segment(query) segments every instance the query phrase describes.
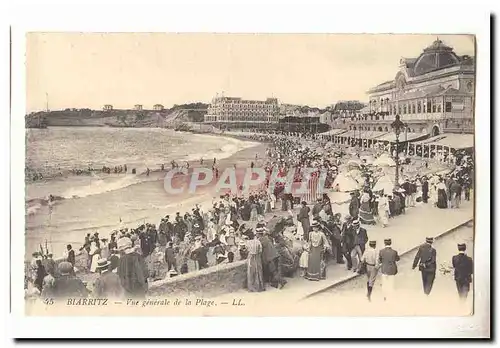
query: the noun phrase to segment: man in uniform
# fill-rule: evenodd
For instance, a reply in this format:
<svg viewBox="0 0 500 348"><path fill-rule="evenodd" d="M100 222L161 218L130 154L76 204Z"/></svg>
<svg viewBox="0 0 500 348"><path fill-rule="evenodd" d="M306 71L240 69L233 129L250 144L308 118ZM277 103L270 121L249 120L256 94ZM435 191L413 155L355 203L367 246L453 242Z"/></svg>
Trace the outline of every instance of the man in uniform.
<svg viewBox="0 0 500 348"><path fill-rule="evenodd" d="M391 296L394 290L394 284L395 276L398 271L397 266L397 262L401 259L396 251L391 248L392 240L390 239L385 239L384 242L385 248L380 250L379 255L380 270L382 274L382 287L384 295L384 301Z"/></svg>
<svg viewBox="0 0 500 348"><path fill-rule="evenodd" d="M432 237L427 237L426 242L420 246L414 259L412 269L414 269L418 266L420 272L421 270L423 289L425 294L429 295L432 289L432 288L436 273L436 250L432 247L433 239Z"/></svg>
<svg viewBox="0 0 500 348"><path fill-rule="evenodd" d="M466 244L458 244L458 249L459 253L452 257L452 264L454 268L454 278L456 283L457 289L460 299L465 300L467 296L470 289L470 283L472 282L473 266L473 262L472 258L465 254L466 248Z"/></svg>
<svg viewBox="0 0 500 348"><path fill-rule="evenodd" d="M362 261L366 267L367 281L367 297L370 302L371 300L371 296L374 284L378 271L378 256L376 250L376 241L369 241L369 248L363 253Z"/></svg>

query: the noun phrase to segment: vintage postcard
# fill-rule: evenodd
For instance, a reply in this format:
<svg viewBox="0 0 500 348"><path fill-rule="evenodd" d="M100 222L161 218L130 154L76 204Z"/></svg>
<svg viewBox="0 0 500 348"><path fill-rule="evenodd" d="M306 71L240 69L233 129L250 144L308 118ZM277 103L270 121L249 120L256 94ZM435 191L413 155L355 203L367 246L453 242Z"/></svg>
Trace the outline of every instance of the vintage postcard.
<svg viewBox="0 0 500 348"><path fill-rule="evenodd" d="M222 316L467 317L475 315L476 282L475 249L476 231L474 210L477 185L475 142L477 49L474 34L301 34L30 32L25 35L26 55L24 315L29 316L127 316Z"/></svg>

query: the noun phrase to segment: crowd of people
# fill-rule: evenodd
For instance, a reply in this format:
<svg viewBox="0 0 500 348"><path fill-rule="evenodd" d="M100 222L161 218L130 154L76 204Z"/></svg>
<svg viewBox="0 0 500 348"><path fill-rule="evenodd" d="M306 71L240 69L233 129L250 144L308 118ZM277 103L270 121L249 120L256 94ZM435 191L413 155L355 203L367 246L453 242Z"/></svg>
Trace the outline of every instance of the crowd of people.
<svg viewBox="0 0 500 348"><path fill-rule="evenodd" d="M284 184L277 183L275 187L269 188L269 180L243 197L239 192L222 194L206 212L197 206L182 214L178 211L173 218L167 214L158 225L145 223L135 228L122 228L112 232L109 238L101 238L98 233L87 235L77 257L71 245L67 246L65 260L56 267L51 255L42 252L34 254L27 277L27 287L33 293L51 297L90 296L145 297L148 289L148 283L216 265L243 260L247 262L247 289L252 292L264 291L268 285L280 289L287 284L286 277L294 277L298 273L307 280L316 281L325 279L327 265L330 260L346 265L347 269L362 273L366 258L366 245L370 243L367 231L362 225L388 225L391 219L405 213L406 209L418 203L433 204L438 208L458 208L464 192L465 200L470 200L473 183L473 160L464 153L455 153L456 165L444 175L421 175L417 172L411 178L408 171L403 183L384 190L378 189L376 183L384 175L359 154L346 147L330 146L311 137L307 139L282 135L251 135L250 139L269 143L266 156L260 163L268 174L277 169L286 176L290 170L296 171L294 177L299 181L305 168L316 168L313 176L326 171L326 185L334 192L342 190L336 182L337 176L346 174L348 162L354 158L358 161L356 183L358 187L350 191L347 215L336 212L328 194L320 195L314 203L303 201L284 191ZM91 285L83 283L81 274L94 274ZM373 156L378 157L385 150L376 150Z"/></svg>

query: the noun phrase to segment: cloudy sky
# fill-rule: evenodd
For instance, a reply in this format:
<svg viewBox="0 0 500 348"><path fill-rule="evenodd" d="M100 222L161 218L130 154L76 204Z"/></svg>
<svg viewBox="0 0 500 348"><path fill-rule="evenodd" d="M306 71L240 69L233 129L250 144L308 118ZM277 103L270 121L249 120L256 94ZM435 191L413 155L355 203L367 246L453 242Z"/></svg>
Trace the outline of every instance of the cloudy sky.
<svg viewBox="0 0 500 348"><path fill-rule="evenodd" d="M85 34L75 33L29 33L27 37L27 112L44 109L47 92L49 99L49 106L52 110L70 107L100 109L105 104L111 104L116 108L129 108L136 104L143 104L146 109L159 102L166 106L198 101L209 102L214 95L223 91L226 96L239 96L245 99L262 99L273 96L286 103L326 106L338 100L367 100L366 91L373 86L395 77L400 57L416 57L436 39L436 35L393 35L243 34L184 34L144 33ZM473 36L438 35L440 39L455 49L456 53L474 55Z"/></svg>

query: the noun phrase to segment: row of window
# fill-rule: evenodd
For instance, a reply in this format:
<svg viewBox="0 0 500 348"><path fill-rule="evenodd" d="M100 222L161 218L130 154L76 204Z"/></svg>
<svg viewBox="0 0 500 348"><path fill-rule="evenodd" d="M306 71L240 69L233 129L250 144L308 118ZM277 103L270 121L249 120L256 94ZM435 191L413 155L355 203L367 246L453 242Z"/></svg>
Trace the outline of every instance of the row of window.
<svg viewBox="0 0 500 348"><path fill-rule="evenodd" d="M353 130L354 131L358 130L363 131L372 131L387 132L391 131L388 126L383 127L381 126L376 127L376 126L371 127L367 126L362 126L358 127L354 126L349 126L349 130ZM408 128L407 131L409 133L415 133L419 131L415 128Z"/></svg>
<svg viewBox="0 0 500 348"><path fill-rule="evenodd" d="M246 121L250 122L261 121L272 121L277 119L274 117L263 116L259 117L248 117L240 118L242 117L221 116L205 116L205 121L224 121L228 122L235 121L241 121L239 122Z"/></svg>
<svg viewBox="0 0 500 348"><path fill-rule="evenodd" d="M403 114L408 114L431 113L441 113L443 108L442 107L442 103L432 100L427 102L421 101L407 103L396 105L389 106L388 111L390 115ZM444 112L452 112L452 102L444 102Z"/></svg>
<svg viewBox="0 0 500 348"><path fill-rule="evenodd" d="M221 117L226 116L224 117L238 116L236 117L246 116L253 117L251 116L256 116L256 117L265 115L268 116L273 116L274 114L268 111L264 111L246 112L240 112L238 111L229 113L225 112L220 112L214 111L216 112L210 112L211 115L215 115Z"/></svg>

